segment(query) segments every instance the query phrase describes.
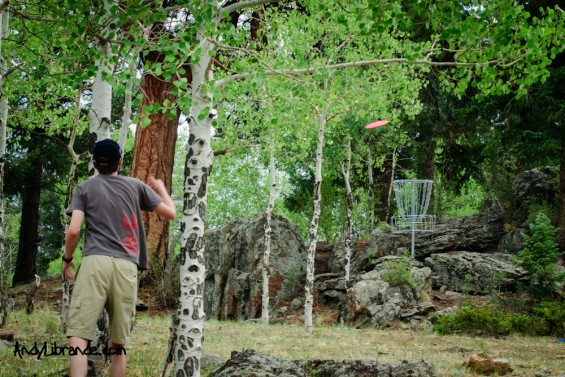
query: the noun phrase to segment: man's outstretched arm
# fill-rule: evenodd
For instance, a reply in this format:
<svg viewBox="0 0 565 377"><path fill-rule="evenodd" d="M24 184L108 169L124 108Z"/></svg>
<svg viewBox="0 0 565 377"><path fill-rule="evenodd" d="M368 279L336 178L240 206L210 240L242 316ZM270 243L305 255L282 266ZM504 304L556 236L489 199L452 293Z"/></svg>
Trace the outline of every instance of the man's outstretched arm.
<svg viewBox="0 0 565 377"><path fill-rule="evenodd" d="M150 177L148 181L149 186L164 200L160 204L155 207L153 211L162 217L168 220L172 220L176 218L176 209L174 204L166 189L166 188L162 180Z"/></svg>

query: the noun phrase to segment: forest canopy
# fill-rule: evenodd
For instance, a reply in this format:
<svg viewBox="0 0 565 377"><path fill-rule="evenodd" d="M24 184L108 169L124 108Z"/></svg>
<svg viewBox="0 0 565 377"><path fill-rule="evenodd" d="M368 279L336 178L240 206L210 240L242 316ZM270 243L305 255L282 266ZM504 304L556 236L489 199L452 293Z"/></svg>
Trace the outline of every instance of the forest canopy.
<svg viewBox="0 0 565 377"><path fill-rule="evenodd" d="M257 6L233 1L221 5L232 10L209 34L217 40L213 51L215 76L209 87L215 94L217 117L213 120L212 149L233 151L217 158L210 182L208 226L215 227L235 217L250 217L265 209L268 199L268 163L269 139L273 137L279 185L275 210L295 222L306 235L311 211L315 131L312 109L331 102L331 121L326 137L321 227L321 239L334 240L344 231L346 200L340 165L345 159L344 140L351 138L355 232L361 236L393 213L394 205L387 196L393 169L395 179L414 177L435 180L436 188L433 209L437 216L460 215L479 211L482 201L494 196L506 198L512 178L525 170L544 165L560 166L563 152L563 27L563 10L549 2L494 1L463 4L425 2L307 2L262 1ZM74 153L79 156L76 182L88 175L89 145L93 142L87 117L95 100L92 84L97 72L112 88L108 132L117 138L120 132L135 133L135 127L124 125L124 105L130 110L133 124L148 126L157 112L181 126L180 138L168 148L177 151L170 177L174 196L182 198L183 164L190 100L190 64L199 60L200 49L194 44L196 22L207 22L205 13L197 17L183 2L145 2L142 7L124 2L104 8L102 2L43 2L41 6L13 1L4 10L6 33L1 45L5 62L1 97L7 101L6 160L4 187L6 202L5 239L8 256L15 263L18 243L38 244L37 268L44 274L49 261L57 257L64 227L57 219L65 202L69 166L73 158L68 152L69 140L75 135ZM167 97L145 103L142 77L150 75L171 83ZM129 136L126 146L124 174L130 174L134 148L142 148ZM369 133L362 126L380 118L391 120L387 127ZM33 236L18 240L18 221L30 221ZM110 54L105 62L99 41L109 41ZM110 68L101 71L100 61Z"/></svg>
<svg viewBox="0 0 565 377"><path fill-rule="evenodd" d="M147 233L158 261L177 253L199 267L204 257L204 231L237 217L252 217L268 208L292 221L311 240L336 241L350 226L355 238L366 237L374 228L387 225L396 211L390 188L394 179L419 178L435 182L430 213L440 217L477 213L485 202L495 199L510 207L515 206L510 189L517 176L533 168L551 166L558 170L558 195L539 204L559 229L559 249L565 249L565 180L564 11L555 2L506 0L457 2L445 1L305 0L191 1L0 1L0 185L1 189L0 245L5 284L28 281L47 272L49 263L59 258L67 219L63 214L76 184L95 173L89 158L94 142L108 137L117 140L125 151L122 173L144 180L153 175L164 180L183 215L171 226L153 219ZM203 269L187 269L180 281L200 281ZM363 126L377 120L388 120L388 125L370 131ZM197 311L192 295L186 306Z"/></svg>

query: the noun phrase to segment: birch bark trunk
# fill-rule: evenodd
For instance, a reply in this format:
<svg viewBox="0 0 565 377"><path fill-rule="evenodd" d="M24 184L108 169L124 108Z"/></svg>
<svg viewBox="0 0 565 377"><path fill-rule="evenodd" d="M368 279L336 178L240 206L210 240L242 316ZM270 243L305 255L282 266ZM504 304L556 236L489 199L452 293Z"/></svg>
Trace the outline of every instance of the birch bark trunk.
<svg viewBox="0 0 565 377"><path fill-rule="evenodd" d="M77 130L80 119L82 88L79 88L75 107L76 112L70 139L68 144L67 149L72 159L71 165L69 169L69 174L67 184L66 195L64 209L68 208L71 201L74 189L77 165L78 167L79 157L74 150L74 145L76 138ZM70 289L70 282L64 273L62 275L63 282L62 285L62 301L60 319L60 328L62 332L65 332L68 324L68 316L70 305L70 298L71 294ZM65 214L63 209L62 218L62 222L66 233L70 224L70 217L65 215ZM65 246L63 242L62 250L64 256Z"/></svg>
<svg viewBox="0 0 565 377"><path fill-rule="evenodd" d="M91 135L96 135L92 139L99 141L110 137L110 131L112 100L112 84L104 80L104 77L111 77L113 71L112 66L113 54L111 46L108 41L101 40L97 47L100 51L100 57L96 63L98 70L93 82L92 91L92 104L88 114L89 128ZM98 320L94 340L89 344L97 349L104 349L107 345L109 341L108 326L108 316L105 309ZM88 376L101 376L103 371L110 362L110 358L103 355L89 355L88 360ZM112 1L108 0L104 0L104 6L106 14L109 15ZM91 161L89 164L89 176L97 174ZM105 21L104 17L100 21L102 25Z"/></svg>
<svg viewBox="0 0 565 377"><path fill-rule="evenodd" d="M308 334L312 334L313 324L313 317L312 313L313 309L314 269L315 254L317 243L317 238L318 224L320 215L321 197L322 174L323 152L323 146L325 135L325 126L327 122L327 115L329 107L329 103L327 103L319 115L319 126L317 146L315 170L314 195L314 209L310 229L310 242L307 257L304 314L305 312L305 329Z"/></svg>
<svg viewBox="0 0 565 377"><path fill-rule="evenodd" d="M130 77L126 85L125 90L123 110L122 121L118 143L122 151L125 150L125 146L129 132L129 128L132 123L132 107L133 87L134 81L137 71L137 63L139 54L143 49L144 46L139 46L130 56L132 57L127 65L130 72ZM143 34L145 42L149 39L151 27L149 26L144 29Z"/></svg>
<svg viewBox="0 0 565 377"><path fill-rule="evenodd" d="M397 160L397 147L393 148L392 157L391 173L390 182L388 190L387 201L387 209L388 207L387 216L387 222L390 222L391 214L392 210L393 211L392 207L393 185L394 180L395 176Z"/></svg>
<svg viewBox="0 0 565 377"><path fill-rule="evenodd" d="M113 53L109 41L100 40L97 47L100 51L100 56L96 63L98 70L92 86L92 104L88 114L89 127L90 133L96 135L96 141L102 140L110 137L111 110L112 102L112 84L104 80L104 76L110 77L112 74L112 59ZM113 3L109 0L105 0L104 3L106 14L110 14L110 8ZM104 19L99 22L103 23Z"/></svg>
<svg viewBox="0 0 565 377"><path fill-rule="evenodd" d="M122 151L125 150L125 146L129 132L129 128L132 123L132 117L131 119L132 112L131 105L132 107L133 76L127 81L125 90L123 112L122 119L122 123L119 136L118 143Z"/></svg>
<svg viewBox="0 0 565 377"><path fill-rule="evenodd" d="M274 149L274 141L275 133L273 128L270 141L270 158L269 169L270 173L269 177L270 187L268 207L266 213L265 240L265 250L262 263L262 322L265 326L269 324L269 276L271 244L271 220L275 204L276 184L276 175Z"/></svg>
<svg viewBox="0 0 565 377"><path fill-rule="evenodd" d="M346 194L348 206L347 207L347 225L345 239L345 263L344 270L345 274L344 279L347 287L350 280L351 249L352 220L353 204L353 199L351 187L349 178L350 174L351 164L351 138L349 135L348 139L347 150L347 159L346 168L342 163L342 171L346 188Z"/></svg>
<svg viewBox="0 0 565 377"><path fill-rule="evenodd" d="M179 307L176 314L176 329L170 331L173 335L172 344L173 355L167 359L174 361L174 377L199 377L205 316L203 295L205 275L204 254L205 245L204 241L205 221L207 202L207 184L213 161L213 152L210 145L212 122L216 117L216 112L213 108L213 92L207 89L207 84L213 79L212 62L211 56L214 49L214 43L205 36L212 23L219 24L218 2L212 4L214 17L207 25L201 25L195 44L202 50L198 59L194 59L190 66L192 74L191 89L191 109L185 168L184 197L183 212L181 219L180 280L180 290Z"/></svg>
<svg viewBox="0 0 565 377"><path fill-rule="evenodd" d="M8 116L8 101L5 95L0 96L0 329L4 326L7 316L7 310L6 301L9 275L6 269L5 257L4 228L4 216L5 212L4 203L4 171L6 144L6 128ZM9 13L6 5L0 14L0 92L3 92L5 81L5 76L7 72L7 62L2 53L3 42L7 37L9 30L8 26L9 20Z"/></svg>
<svg viewBox="0 0 565 377"><path fill-rule="evenodd" d="M110 45L103 41L99 47L102 53L101 57L97 63L98 69L96 76L93 82L92 91L92 104L88 114L89 128L91 133L96 134L96 142L110 137L111 108L112 92L112 85L103 79L104 72L109 75L113 72L110 67L110 59L112 54Z"/></svg>
<svg viewBox="0 0 565 377"><path fill-rule="evenodd" d="M375 200L374 180L373 171L373 159L371 150L369 147L367 165L368 171L367 169L368 179L368 187L369 217L369 223L368 229L373 229L375 222L374 204Z"/></svg>

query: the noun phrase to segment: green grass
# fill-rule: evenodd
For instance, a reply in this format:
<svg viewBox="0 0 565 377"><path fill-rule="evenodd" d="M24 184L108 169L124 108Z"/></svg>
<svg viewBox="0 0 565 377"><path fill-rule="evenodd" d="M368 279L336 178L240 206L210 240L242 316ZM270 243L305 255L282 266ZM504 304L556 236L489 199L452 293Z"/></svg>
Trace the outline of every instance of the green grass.
<svg viewBox="0 0 565 377"><path fill-rule="evenodd" d="M277 357L289 359L371 359L383 362L390 362L408 359L423 359L432 363L440 375L448 377L469 376L461 366L472 353L484 352L493 357L507 358L514 371L510 376L533 376L542 372L549 376L556 376L564 372L565 344L555 342L554 338L546 337L510 336L497 338L456 335L441 336L429 330L417 331L399 330L356 329L345 326L314 327L313 336L306 336L302 324L274 324L266 326L256 323L207 321L205 325L204 351L228 359L232 351L251 349ZM128 377L159 376L163 368L169 331L170 315L149 315L142 313L137 317L131 345L128 349ZM65 336L58 331L59 315L42 305L29 317L22 311L11 312L6 328L14 330L20 346L32 347L35 341L40 345L46 342L48 346L55 342L59 345L65 344ZM21 359L14 354L14 345L0 348L0 377L41 376L62 376L67 370L68 358L61 356L44 357L39 360L35 357L23 355ZM207 376L210 371L203 371L202 375Z"/></svg>

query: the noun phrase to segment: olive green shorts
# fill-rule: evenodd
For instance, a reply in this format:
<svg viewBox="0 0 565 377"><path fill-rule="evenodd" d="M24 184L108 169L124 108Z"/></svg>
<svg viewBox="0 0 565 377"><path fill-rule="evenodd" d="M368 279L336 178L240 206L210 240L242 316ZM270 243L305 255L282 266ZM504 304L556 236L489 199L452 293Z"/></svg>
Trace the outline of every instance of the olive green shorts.
<svg viewBox="0 0 565 377"><path fill-rule="evenodd" d="M66 333L67 337L76 336L90 341L94 339L96 330L96 323L105 308L107 309L109 317L109 337L114 344L126 346L129 342L135 311L135 306L137 298L137 265L133 262L118 258L99 255L92 255L84 257L75 278L75 283L70 304L68 325Z"/></svg>

